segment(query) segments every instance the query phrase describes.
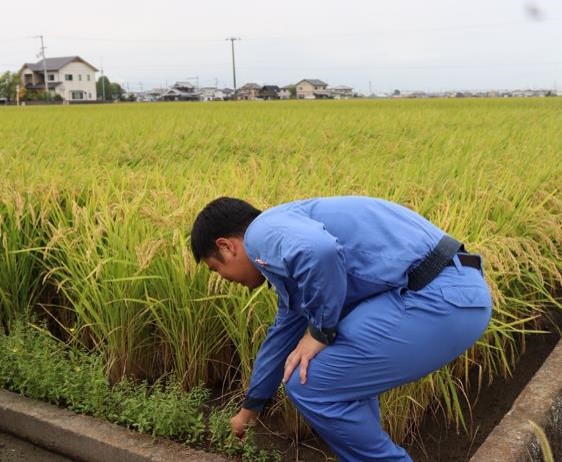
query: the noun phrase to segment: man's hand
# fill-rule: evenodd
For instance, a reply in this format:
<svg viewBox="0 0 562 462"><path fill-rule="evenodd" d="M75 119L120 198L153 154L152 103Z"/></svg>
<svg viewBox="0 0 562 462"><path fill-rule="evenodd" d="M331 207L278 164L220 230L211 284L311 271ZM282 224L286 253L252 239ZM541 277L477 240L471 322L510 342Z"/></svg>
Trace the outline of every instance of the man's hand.
<svg viewBox="0 0 562 462"><path fill-rule="evenodd" d="M243 439L245 435L246 429L247 426L253 424L258 415L258 413L254 411L247 409L242 408L235 416L231 418L230 422L231 430L238 438Z"/></svg>
<svg viewBox="0 0 562 462"><path fill-rule="evenodd" d="M327 346L312 337L308 331L300 341L296 348L288 355L285 365L283 380L284 385L288 381L295 368L300 365L300 383L304 385L307 381L307 371L309 363L315 356Z"/></svg>

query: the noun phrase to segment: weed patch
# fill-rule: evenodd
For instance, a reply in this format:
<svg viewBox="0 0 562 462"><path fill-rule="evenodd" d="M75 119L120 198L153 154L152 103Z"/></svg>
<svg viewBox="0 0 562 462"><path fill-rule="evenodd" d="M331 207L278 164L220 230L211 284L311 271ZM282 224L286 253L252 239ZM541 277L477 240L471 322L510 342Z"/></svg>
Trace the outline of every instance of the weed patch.
<svg viewBox="0 0 562 462"><path fill-rule="evenodd" d="M198 386L187 392L183 391L180 382L175 378L149 385L145 382L137 383L130 380L123 380L112 387L105 375L102 358L98 355L90 354L69 346L52 337L47 331L39 327L31 328L14 323L10 335L0 334L0 387L22 394L30 398L41 400L67 408L73 411L98 417L156 437L167 437L183 443L220 452L232 457L238 457L245 461L265 462L279 460L279 454L257 449L251 434L242 442L232 435L229 424L232 408L208 410L207 406L210 396L209 390Z"/></svg>

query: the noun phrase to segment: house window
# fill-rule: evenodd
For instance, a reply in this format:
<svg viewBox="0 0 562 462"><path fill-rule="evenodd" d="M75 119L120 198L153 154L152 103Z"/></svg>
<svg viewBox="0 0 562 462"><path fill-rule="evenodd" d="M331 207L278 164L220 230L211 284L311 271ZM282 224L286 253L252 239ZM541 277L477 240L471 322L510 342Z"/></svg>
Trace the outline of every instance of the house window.
<svg viewBox="0 0 562 462"><path fill-rule="evenodd" d="M65 81L72 81L73 79L73 75L71 74L65 74Z"/></svg>
<svg viewBox="0 0 562 462"><path fill-rule="evenodd" d="M72 91L71 94L71 99L74 100L83 100L84 98L84 93L81 91Z"/></svg>
<svg viewBox="0 0 562 462"><path fill-rule="evenodd" d="M80 74L78 74L78 80L81 81L82 81L82 75Z"/></svg>
<svg viewBox="0 0 562 462"><path fill-rule="evenodd" d="M87 74L87 81L90 81L91 79L91 75L89 74Z"/></svg>
<svg viewBox="0 0 562 462"><path fill-rule="evenodd" d="M49 74L48 77L48 81L54 81L55 79L55 75L53 74Z"/></svg>

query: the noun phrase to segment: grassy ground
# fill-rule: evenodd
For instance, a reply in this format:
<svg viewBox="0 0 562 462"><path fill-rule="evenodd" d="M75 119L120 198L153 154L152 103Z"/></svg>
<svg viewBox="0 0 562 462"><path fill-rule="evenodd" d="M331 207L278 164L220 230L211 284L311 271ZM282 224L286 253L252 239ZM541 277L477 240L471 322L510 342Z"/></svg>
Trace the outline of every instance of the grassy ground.
<svg viewBox="0 0 562 462"><path fill-rule="evenodd" d="M253 294L241 288L229 286L194 263L189 253L189 230L196 211L218 195L240 196L263 208L294 199L319 195L362 194L386 198L412 207L485 258L487 278L493 290L495 313L487 333L476 346L453 364L417 382L387 393L381 401L384 424L399 442L410 438L428 406L438 403L453 422L463 425L460 403L468 392L464 386L471 368L480 368L482 381L508 374L519 353L516 341L536 330L546 303L557 303L550 294L561 281L562 185L562 98L514 100L361 101L183 104L125 104L108 106L3 108L0 112L0 234L0 319L6 330L16 317L33 315L45 319L54 335L99 352L111 383L128 376L153 380L173 372L187 390L202 383L222 390L226 398L236 401L246 386L255 353L275 312L275 295L265 287ZM281 393L271 412L279 416L287 433L304 433L305 428Z"/></svg>

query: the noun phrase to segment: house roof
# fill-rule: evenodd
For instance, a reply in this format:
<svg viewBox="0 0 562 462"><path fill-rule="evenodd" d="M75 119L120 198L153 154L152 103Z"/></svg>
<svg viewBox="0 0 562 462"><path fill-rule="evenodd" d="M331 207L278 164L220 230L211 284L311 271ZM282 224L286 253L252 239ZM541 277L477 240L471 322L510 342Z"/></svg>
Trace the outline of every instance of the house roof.
<svg viewBox="0 0 562 462"><path fill-rule="evenodd" d="M185 82L178 81L172 86L176 88L179 87L192 88L196 88L195 87L192 83L184 81Z"/></svg>
<svg viewBox="0 0 562 462"><path fill-rule="evenodd" d="M327 86L327 83L324 82L318 79L304 79L299 82L298 83L297 85L303 82L307 82L315 86Z"/></svg>
<svg viewBox="0 0 562 462"><path fill-rule="evenodd" d="M261 86L255 83L247 83L242 87L238 90L253 90L251 89L257 90L261 89Z"/></svg>
<svg viewBox="0 0 562 462"><path fill-rule="evenodd" d="M163 95L174 96L172 95L181 96L195 96L199 94L199 92L194 92L190 91L188 92L180 90L176 88L172 88L163 93Z"/></svg>
<svg viewBox="0 0 562 462"><path fill-rule="evenodd" d="M47 71L57 71L68 64L72 62L79 61L91 67L95 71L99 70L78 56L71 56L69 57L62 57L46 58L46 63ZM27 67L33 71L43 71L44 67L43 60L38 61L40 62L34 63L25 63L23 67Z"/></svg>

